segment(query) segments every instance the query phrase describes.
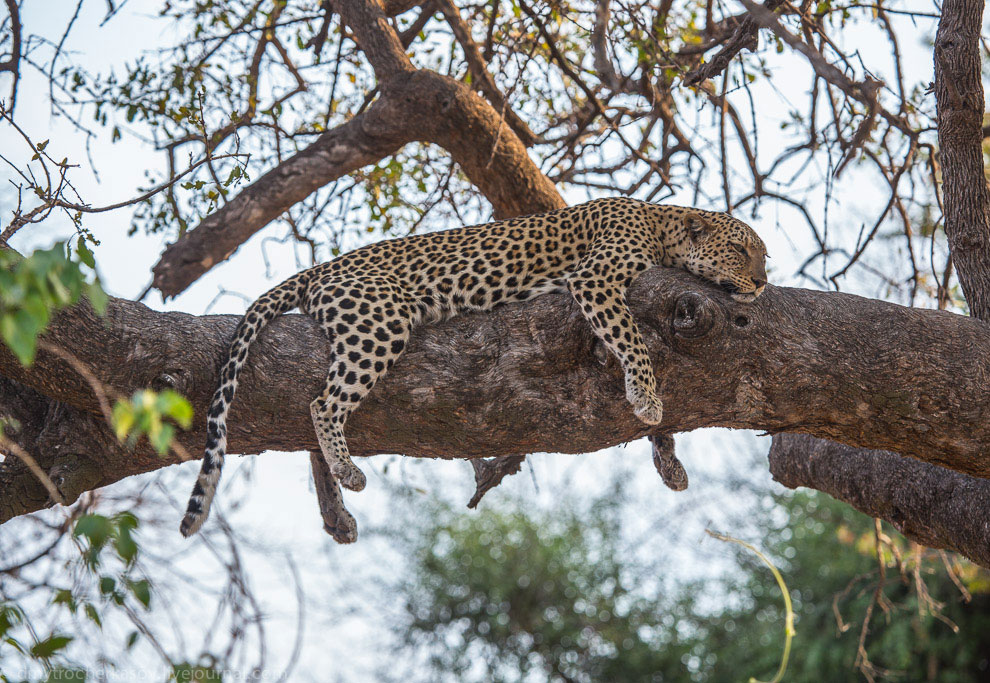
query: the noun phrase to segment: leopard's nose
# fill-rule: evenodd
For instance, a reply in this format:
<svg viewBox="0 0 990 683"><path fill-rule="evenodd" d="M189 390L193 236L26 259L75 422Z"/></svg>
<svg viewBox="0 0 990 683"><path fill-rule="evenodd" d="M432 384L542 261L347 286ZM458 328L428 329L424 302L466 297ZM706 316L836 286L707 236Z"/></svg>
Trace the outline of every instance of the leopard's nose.
<svg viewBox="0 0 990 683"><path fill-rule="evenodd" d="M758 289L766 285L768 280L764 277L754 277L753 280L755 287Z"/></svg>

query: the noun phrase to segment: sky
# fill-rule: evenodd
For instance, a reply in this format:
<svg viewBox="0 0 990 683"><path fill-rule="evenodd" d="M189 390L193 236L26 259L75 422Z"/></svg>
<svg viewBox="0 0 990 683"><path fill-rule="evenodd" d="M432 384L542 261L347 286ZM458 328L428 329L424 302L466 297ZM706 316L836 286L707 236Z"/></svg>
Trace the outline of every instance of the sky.
<svg viewBox="0 0 990 683"><path fill-rule="evenodd" d="M338 546L322 531L306 454L268 453L228 458L212 524L222 517L242 541L261 609L268 617L269 661L274 672L291 659L300 618L296 578L315 601L307 604L299 663L291 680L328 680L321 666L332 657L338 681L370 680L379 669L390 613L382 607L380 591L403 570L403 559L373 530L387 526L394 514L408 514L409 508L394 501L394 485L422 496L467 502L473 491L473 472L466 462L417 461L386 455L358 462L370 479L365 492L344 494L363 535L355 546ZM629 472L631 500L649 501L649 510L629 510L626 528L630 537L642 540L642 552L662 558L673 579L715 575L730 569L729 552L703 535L705 527L760 542L733 518L750 503L737 502L721 487L727 470L774 491L764 460L770 439L747 432L712 429L677 436L678 451L692 479L689 491L677 495L663 487L651 464L649 446L644 440L586 456L534 455L520 474L509 479L489 497L522 498L548 508L564 490L599 496L615 471ZM16 117L35 141L51 139L50 154L82 163L73 178L83 197L95 204L109 204L134 196L146 169L157 169L162 161L152 148L131 137L112 145L105 136L89 142L98 177L89 169L84 140L65 119L50 115L44 78L29 69L22 75ZM199 592L181 592L183 571L208 584L225 556L201 538L185 541L177 532L180 510L199 465L186 462L158 473L129 479L111 488L126 498L138 490L162 502L176 529L146 538L161 556L173 558L172 574L160 584L176 588L168 597L190 643L200 638L213 607ZM194 313L240 313L251 299L296 271L293 247L270 240L273 230L265 230L241 247L234 258L212 270L181 296L164 303L155 292L144 301L153 308ZM106 4L89 0L85 3L67 47L78 52L93 72L118 67L136 54L176 39L163 23L145 12L156 4L133 2L105 29L99 30ZM101 243L95 251L105 289L117 297L132 298L145 289L164 243L161 236L128 235L131 214L125 210L86 218L86 224ZM769 246L771 283L808 286L791 275L809 246L806 229L794 227L794 215L766 209L751 222ZM877 182L855 172L846 175L833 220L861 221L875 211ZM75 2L28 2L22 11L24 25L58 32L67 22ZM42 225L23 230L12 244L25 252L73 234L71 224L56 216ZM908 68L929 74L930 55L919 32L916 48L905 51ZM776 66L772 85L779 93L791 80L806 83L803 66ZM887 48L866 30L861 36L863 55ZM133 663L152 666L158 661L148 647L137 647ZM772 106L758 116L774 124L786 118L786 112ZM0 142L4 155L22 156L24 152L7 137ZM6 225L13 196L0 193L0 215ZM879 295L865 284L860 293ZM572 193L567 200L580 201L586 197ZM294 568L285 560L290 553L296 558ZM760 143L772 150L772 136ZM859 283L850 280L848 288L857 292Z"/></svg>

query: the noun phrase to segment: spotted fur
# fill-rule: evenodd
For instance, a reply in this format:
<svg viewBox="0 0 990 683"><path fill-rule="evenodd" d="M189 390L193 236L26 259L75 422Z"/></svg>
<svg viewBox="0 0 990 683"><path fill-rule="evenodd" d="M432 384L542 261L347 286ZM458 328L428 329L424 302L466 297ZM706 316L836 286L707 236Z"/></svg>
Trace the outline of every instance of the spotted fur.
<svg viewBox="0 0 990 683"><path fill-rule="evenodd" d="M638 274L656 264L682 268L722 285L741 301L755 300L766 284L765 245L750 227L729 215L680 207L654 205L627 198L610 198L536 215L374 243L301 272L265 294L250 306L236 331L208 412L208 437L202 467L180 529L185 536L195 533L205 521L219 478L226 448L226 417L251 343L269 321L296 306L316 320L332 341L333 356L323 392L310 404L320 448L333 476L345 487L359 492L366 485L365 475L351 462L343 430L348 417L402 353L415 325L446 318L465 310L486 310L505 302L523 301L548 292L570 291L597 336L619 360L625 372L627 397L638 417L648 424L660 424L663 412L649 355L624 300L625 289Z"/></svg>

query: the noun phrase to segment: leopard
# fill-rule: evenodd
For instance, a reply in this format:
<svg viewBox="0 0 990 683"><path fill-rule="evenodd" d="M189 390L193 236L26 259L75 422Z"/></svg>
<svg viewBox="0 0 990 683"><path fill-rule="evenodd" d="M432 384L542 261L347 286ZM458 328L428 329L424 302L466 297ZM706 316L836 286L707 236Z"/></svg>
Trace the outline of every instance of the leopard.
<svg viewBox="0 0 990 683"><path fill-rule="evenodd" d="M227 418L250 347L264 327L278 316L296 308L316 321L330 340L331 358L323 390L309 405L320 450L334 480L353 492L366 488L366 476L350 459L344 430L348 417L403 354L414 328L468 311L481 311L555 292L569 292L597 338L618 361L624 374L625 394L635 415L647 425L660 425L664 412L648 350L624 299L627 288L638 275L655 265L682 269L723 287L736 301L750 303L762 294L767 284L765 244L752 227L727 213L616 197L599 199L542 213L374 242L297 273L261 296L247 308L233 335L207 415L207 437L203 461L179 530L187 537L197 532L205 522L218 485L227 445Z"/></svg>

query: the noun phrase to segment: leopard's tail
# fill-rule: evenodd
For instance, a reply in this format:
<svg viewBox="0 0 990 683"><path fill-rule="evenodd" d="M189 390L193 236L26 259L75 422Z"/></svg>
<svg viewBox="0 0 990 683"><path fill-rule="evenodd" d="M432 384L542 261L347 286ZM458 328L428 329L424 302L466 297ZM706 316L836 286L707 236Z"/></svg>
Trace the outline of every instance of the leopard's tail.
<svg viewBox="0 0 990 683"><path fill-rule="evenodd" d="M216 491L224 460L227 434L226 420L237 386L237 375L247 360L249 347L264 327L276 317L300 305L308 285L309 275L304 271L280 284L263 295L249 307L237 328L221 371L219 385L213 397L208 411L206 447L201 469L189 500L186 513L180 525L180 532L187 537L198 531L208 517L210 506Z"/></svg>

